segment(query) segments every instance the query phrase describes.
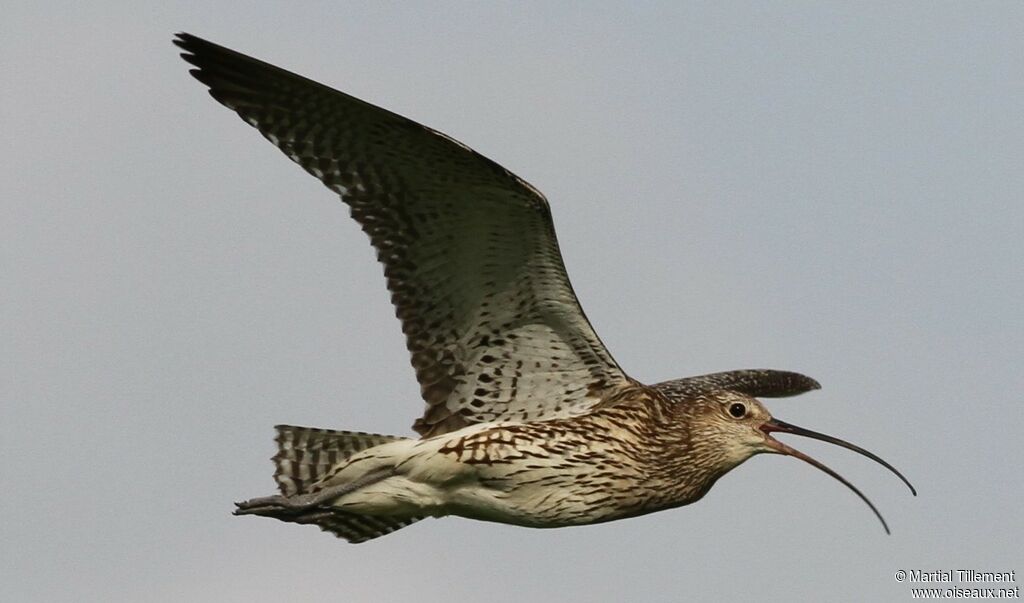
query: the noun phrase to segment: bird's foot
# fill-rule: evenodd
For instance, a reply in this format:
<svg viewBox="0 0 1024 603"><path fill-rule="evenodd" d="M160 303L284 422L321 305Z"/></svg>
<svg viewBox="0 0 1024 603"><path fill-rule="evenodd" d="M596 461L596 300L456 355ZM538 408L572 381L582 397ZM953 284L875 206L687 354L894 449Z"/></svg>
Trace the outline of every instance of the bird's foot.
<svg viewBox="0 0 1024 603"><path fill-rule="evenodd" d="M284 514L299 513L309 508L309 504L305 496L295 497L287 497L279 495L254 498L246 501L235 503L236 508L233 512L234 515L246 515L250 514L274 516Z"/></svg>
<svg viewBox="0 0 1024 603"><path fill-rule="evenodd" d="M329 507L333 501L364 486L377 482L393 474L390 470L372 473L352 482L323 488L313 492L291 496L275 495L255 498L245 501L235 503L234 515L246 515L251 514L275 517L279 517L283 515L298 515L309 512L315 508Z"/></svg>
<svg viewBox="0 0 1024 603"><path fill-rule="evenodd" d="M276 495L255 498L245 501L235 503L236 508L233 512L234 515L246 515L251 514L268 516L295 515L305 513L316 507L323 507L339 496L351 490L352 485L342 485L323 489L316 492L290 496Z"/></svg>

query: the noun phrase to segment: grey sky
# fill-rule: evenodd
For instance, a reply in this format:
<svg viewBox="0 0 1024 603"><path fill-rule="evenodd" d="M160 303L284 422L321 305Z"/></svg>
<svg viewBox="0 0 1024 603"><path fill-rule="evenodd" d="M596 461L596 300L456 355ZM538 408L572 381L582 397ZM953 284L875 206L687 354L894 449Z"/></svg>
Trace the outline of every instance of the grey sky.
<svg viewBox="0 0 1024 603"><path fill-rule="evenodd" d="M1022 500L1024 232L1024 9L1020 3L781 3L673 5L528 4L354 5L325 2L303 8L99 3L5 5L0 37L3 145L0 149L0 355L2 484L0 511L0 598L13 601L532 600L909 600L909 585L892 579L897 569L1024 570ZM865 506L840 485L793 458L758 456L730 474L693 506L601 526L542 531L452 519L426 521L369 544L350 546L312 528L229 515L232 501L272 492L272 424L283 423L406 434L422 404L378 266L364 236L335 197L207 95L170 43L182 29L311 77L444 131L512 170L548 195L573 285L597 330L624 369L645 382L732 368L768 367L801 371L822 381L823 391L767 405L785 420L850 439L890 460L919 487L916 499L887 471L842 449L797 438L786 440L839 470L874 500L893 528L888 538Z"/></svg>

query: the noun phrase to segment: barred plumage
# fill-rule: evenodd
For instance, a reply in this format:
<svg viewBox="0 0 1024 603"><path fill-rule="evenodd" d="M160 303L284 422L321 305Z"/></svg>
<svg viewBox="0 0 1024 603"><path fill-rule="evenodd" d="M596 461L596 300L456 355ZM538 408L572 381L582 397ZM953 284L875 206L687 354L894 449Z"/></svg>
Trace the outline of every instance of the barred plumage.
<svg viewBox="0 0 1024 603"><path fill-rule="evenodd" d="M818 438L855 450L895 470L877 457L851 444L775 420L755 397L786 397L819 388L817 381L796 373L767 370L729 371L646 386L629 377L611 357L586 318L565 273L546 198L527 182L448 136L310 80L187 34L174 40L212 97L239 115L291 159L341 197L376 249L407 343L426 408L414 425L421 439L279 426L275 476L282 494L239 503L236 513L264 515L291 522L313 524L355 543L394 531L427 516L457 515L534 527L557 527L607 521L691 503L702 497L718 478L754 454L769 452L797 456L840 480L870 504L859 491L828 468L771 437L776 430Z"/></svg>
<svg viewBox="0 0 1024 603"><path fill-rule="evenodd" d="M340 462L363 450L403 438L370 433L276 425L278 452L272 459L276 467L274 478L277 482L282 495L291 496L309 492L309 486L319 480Z"/></svg>

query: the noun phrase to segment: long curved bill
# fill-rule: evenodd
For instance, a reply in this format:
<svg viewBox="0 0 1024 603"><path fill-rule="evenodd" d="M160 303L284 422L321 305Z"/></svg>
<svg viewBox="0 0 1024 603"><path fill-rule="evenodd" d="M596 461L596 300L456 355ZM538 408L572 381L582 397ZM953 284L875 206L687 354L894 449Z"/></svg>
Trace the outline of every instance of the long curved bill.
<svg viewBox="0 0 1024 603"><path fill-rule="evenodd" d="M769 434L773 432L794 434L834 444L858 453L880 464L892 472L904 482L916 497L916 490L906 478L890 464L871 452L843 440L824 434L810 430L773 418L763 424L760 428L767 436L767 443L776 453L792 456L806 462L831 476L845 485L866 503L880 521L888 535L890 532L887 523L875 506L864 494L851 483L830 468L809 456L773 438Z"/></svg>

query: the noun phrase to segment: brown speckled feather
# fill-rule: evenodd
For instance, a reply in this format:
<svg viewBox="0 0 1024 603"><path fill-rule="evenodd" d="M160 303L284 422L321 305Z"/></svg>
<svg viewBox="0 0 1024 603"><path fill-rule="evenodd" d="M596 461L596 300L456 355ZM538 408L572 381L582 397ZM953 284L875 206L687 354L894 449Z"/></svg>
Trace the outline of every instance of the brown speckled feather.
<svg viewBox="0 0 1024 603"><path fill-rule="evenodd" d="M378 251L427 408L413 428L425 436L449 432L471 423L565 417L579 414L631 383L596 336L574 295L560 255L547 201L537 190L502 167L441 133L308 79L187 34L180 34L175 43L186 51L185 60L197 67L191 73L210 88L211 95L251 124L294 161L342 197Z"/></svg>

